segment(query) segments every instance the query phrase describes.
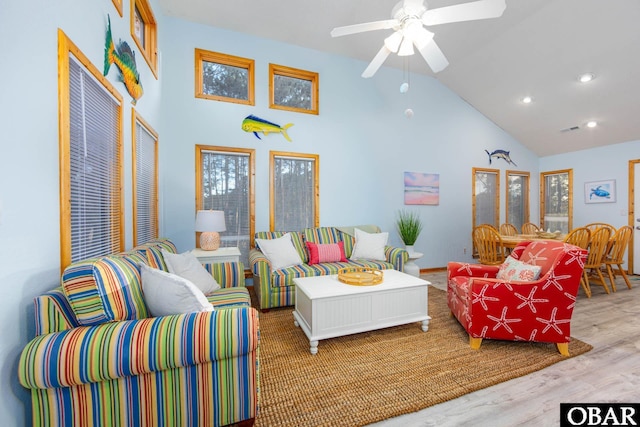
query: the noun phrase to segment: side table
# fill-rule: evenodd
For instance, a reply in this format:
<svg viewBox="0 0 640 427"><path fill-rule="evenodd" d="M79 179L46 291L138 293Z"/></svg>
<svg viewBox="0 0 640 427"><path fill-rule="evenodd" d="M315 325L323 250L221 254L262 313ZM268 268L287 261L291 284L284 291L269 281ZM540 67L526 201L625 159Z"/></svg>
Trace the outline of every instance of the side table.
<svg viewBox="0 0 640 427"><path fill-rule="evenodd" d="M404 272L413 276L418 277L420 276L420 270L419 266L414 262L425 254L417 252L409 251L409 258L408 262L404 265Z"/></svg>
<svg viewBox="0 0 640 427"><path fill-rule="evenodd" d="M209 251L203 250L199 248L194 249L190 252L203 264L217 263L228 262L238 262L241 254L239 248L235 247L222 247L218 249L213 251Z"/></svg>

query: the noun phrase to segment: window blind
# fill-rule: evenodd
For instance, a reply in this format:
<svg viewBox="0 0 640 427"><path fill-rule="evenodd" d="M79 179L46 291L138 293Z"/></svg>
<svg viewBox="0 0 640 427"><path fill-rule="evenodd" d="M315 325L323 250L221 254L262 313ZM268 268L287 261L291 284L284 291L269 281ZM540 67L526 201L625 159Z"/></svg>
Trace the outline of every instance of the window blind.
<svg viewBox="0 0 640 427"><path fill-rule="evenodd" d="M273 163L274 214L275 224L275 230L290 231L300 231L305 228L314 227L315 223L315 190L316 186L315 167L315 159L309 158L303 158L276 156Z"/></svg>
<svg viewBox="0 0 640 427"><path fill-rule="evenodd" d="M134 246L146 243L158 237L158 217L157 200L158 196L157 173L157 137L138 120L135 120L135 166L133 179L135 188L134 211Z"/></svg>
<svg viewBox="0 0 640 427"><path fill-rule="evenodd" d="M120 251L122 247L121 198L120 109L118 103L109 93L73 56L69 54L69 93L70 107L69 112L70 146L69 172L70 202L71 262Z"/></svg>

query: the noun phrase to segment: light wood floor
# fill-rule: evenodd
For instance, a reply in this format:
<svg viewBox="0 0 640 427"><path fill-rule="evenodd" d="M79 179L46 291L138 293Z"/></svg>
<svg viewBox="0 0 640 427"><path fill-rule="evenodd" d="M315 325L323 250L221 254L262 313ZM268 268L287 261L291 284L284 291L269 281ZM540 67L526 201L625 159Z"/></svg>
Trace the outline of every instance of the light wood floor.
<svg viewBox="0 0 640 427"><path fill-rule="evenodd" d="M630 291L621 279L617 279L617 292L607 295L602 286L592 285L593 296L588 300L581 289L572 319L572 335L592 345L594 349L583 355L563 361L545 369L420 411L384 421L372 425L380 427L473 426L559 426L559 403L615 402L640 403L640 276L629 276L633 287ZM446 289L446 272L421 275L440 289Z"/></svg>

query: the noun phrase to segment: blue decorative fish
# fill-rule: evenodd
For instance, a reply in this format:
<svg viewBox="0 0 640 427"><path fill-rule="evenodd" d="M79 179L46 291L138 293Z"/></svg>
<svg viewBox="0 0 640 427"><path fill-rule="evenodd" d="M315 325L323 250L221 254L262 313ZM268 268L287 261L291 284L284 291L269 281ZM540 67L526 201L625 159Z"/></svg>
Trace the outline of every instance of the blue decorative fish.
<svg viewBox="0 0 640 427"><path fill-rule="evenodd" d="M515 166L518 166L511 160L510 156L510 152L509 151L501 150L496 150L490 153L488 150L485 150L489 157L489 164L493 163L492 162L492 157L495 158L500 158L506 161L506 162Z"/></svg>
<svg viewBox="0 0 640 427"><path fill-rule="evenodd" d="M242 125L242 129L247 132L252 132L259 139L261 139L257 132L261 132L265 135L268 135L270 133L281 133L285 138L287 140L291 142L291 138L287 135L287 129L294 125L290 123L282 127L274 123L265 120L253 115L249 115L243 120Z"/></svg>
<svg viewBox="0 0 640 427"><path fill-rule="evenodd" d="M589 198L591 200L594 195L599 198L605 198L609 199L610 197L610 193L602 188L602 186L598 186L596 187L591 189L591 190Z"/></svg>

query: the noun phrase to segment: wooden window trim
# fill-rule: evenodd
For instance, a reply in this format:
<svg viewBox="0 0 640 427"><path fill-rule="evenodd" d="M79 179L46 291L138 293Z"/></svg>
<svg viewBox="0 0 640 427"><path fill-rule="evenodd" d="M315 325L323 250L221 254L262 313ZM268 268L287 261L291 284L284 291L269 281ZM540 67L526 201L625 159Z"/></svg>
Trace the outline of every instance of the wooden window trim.
<svg viewBox="0 0 640 427"><path fill-rule="evenodd" d="M202 184L202 155L203 151L226 153L237 153L249 156L249 205L250 209L249 216L250 220L249 229L249 243L250 247L254 247L255 224L255 149L250 149L220 146L196 145L195 150L196 190L196 202L195 211L203 209ZM196 233L195 243L197 248L200 235L200 233Z"/></svg>
<svg viewBox="0 0 640 427"><path fill-rule="evenodd" d="M475 223L476 219L476 192L475 185L476 181L475 177L478 172L482 172L491 173L496 175L496 201L495 199L496 206L495 213L494 224L490 224L498 228L499 224L500 190L500 169L480 168L475 168L475 166L472 170L472 230L477 224Z"/></svg>
<svg viewBox="0 0 640 427"><path fill-rule="evenodd" d="M543 172L540 173L540 204L539 227L543 228L544 224L546 191L545 190L545 180L546 176L568 173L568 193L569 198L568 207L568 229L569 231L573 229L572 225L573 217L573 169L562 169L564 170L559 170Z"/></svg>
<svg viewBox="0 0 640 427"><path fill-rule="evenodd" d="M269 63L269 91L270 95L269 102L269 108L296 112L317 115L319 114L319 73ZM310 81L312 86L311 91L312 100L311 101L311 109L297 108L275 104L275 75L277 75Z"/></svg>
<svg viewBox="0 0 640 427"><path fill-rule="evenodd" d="M138 246L137 237L137 189L137 179L138 175L136 166L137 162L137 156L136 149L137 141L136 126L138 122L155 140L154 157L154 164L155 168L153 177L156 187L156 198L153 202L153 208L156 213L156 220L154 226L155 237L158 237L159 227L158 195L159 191L158 168L158 150L159 136L157 132L151 127L149 123L142 118L135 109L132 109L132 140L132 214L133 228L132 226L133 238L133 247Z"/></svg>
<svg viewBox="0 0 640 427"><path fill-rule="evenodd" d="M124 16L123 15L123 0L112 0L113 3L120 17Z"/></svg>
<svg viewBox="0 0 640 427"><path fill-rule="evenodd" d="M314 183L314 227L319 227L319 184L320 178L319 174L320 170L319 165L319 155L315 154L309 154L290 152L270 151L269 185L270 186L269 191L270 217L269 221L270 227L270 231L279 231L275 229L275 160L277 157L294 159L313 160L314 162L314 174L315 178Z"/></svg>
<svg viewBox="0 0 640 427"><path fill-rule="evenodd" d="M255 61L251 59L195 48L195 97L204 99L241 104L248 105L255 105ZM211 62L234 67L247 69L248 75L248 100L240 99L216 95L205 94L203 91L203 62Z"/></svg>
<svg viewBox="0 0 640 427"><path fill-rule="evenodd" d="M152 10L148 0L131 0L130 27L131 36L138 47L153 74L156 79L158 79L157 62L158 58L157 51L157 24ZM137 37L135 30L135 14L137 8L145 25L144 36L145 44Z"/></svg>
<svg viewBox="0 0 640 427"><path fill-rule="evenodd" d="M509 218L509 178L512 176L525 176L528 178L526 188L524 189L525 193L523 196L524 202L524 223L529 222L530 218L530 205L529 201L530 197L530 172L526 171L506 170L505 175L505 222L507 222Z"/></svg>
<svg viewBox="0 0 640 427"><path fill-rule="evenodd" d="M61 272L71 263L72 256L71 239L71 180L70 171L71 167L70 154L71 137L70 132L70 115L69 54L73 55L111 95L118 102L120 120L117 143L120 154L120 159L123 159L122 128L122 111L123 97L115 88L68 37L62 30L58 28L58 108L59 134L60 206L60 252ZM114 195L114 199L118 200L118 214L120 218L120 229L114 231L119 235L120 251L124 250L124 197L122 190L119 195ZM122 186L123 178L123 168L120 164L117 178Z"/></svg>

